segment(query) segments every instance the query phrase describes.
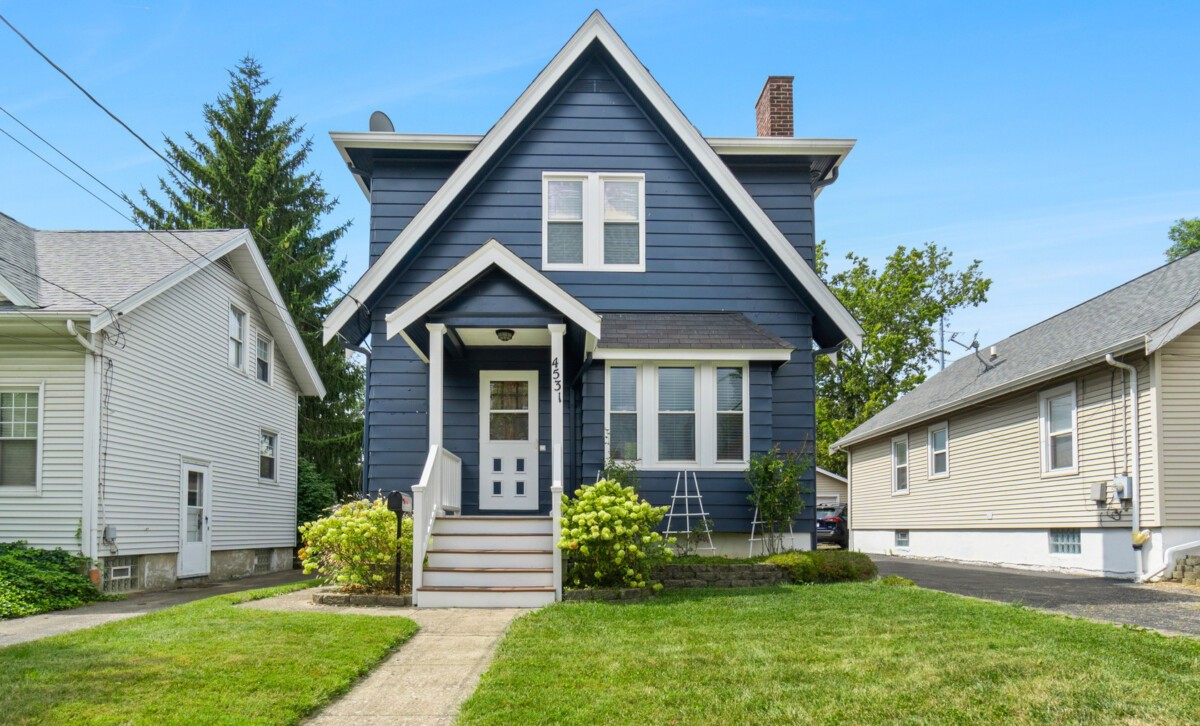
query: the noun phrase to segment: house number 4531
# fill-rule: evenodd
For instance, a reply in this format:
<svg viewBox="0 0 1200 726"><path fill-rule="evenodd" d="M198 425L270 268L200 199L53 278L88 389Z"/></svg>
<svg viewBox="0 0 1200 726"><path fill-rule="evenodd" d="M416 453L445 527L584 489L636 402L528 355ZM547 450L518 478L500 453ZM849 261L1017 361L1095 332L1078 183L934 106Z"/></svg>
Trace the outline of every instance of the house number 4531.
<svg viewBox="0 0 1200 726"><path fill-rule="evenodd" d="M551 375L553 390L560 404L562 401L562 376L560 362L556 356L551 363L552 368Z"/></svg>

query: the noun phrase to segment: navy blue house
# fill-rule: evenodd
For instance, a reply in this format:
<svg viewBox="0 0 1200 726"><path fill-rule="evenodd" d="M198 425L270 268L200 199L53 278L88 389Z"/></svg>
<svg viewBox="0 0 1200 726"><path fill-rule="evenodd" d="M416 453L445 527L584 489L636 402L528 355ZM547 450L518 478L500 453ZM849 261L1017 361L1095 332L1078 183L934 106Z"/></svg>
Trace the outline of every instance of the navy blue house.
<svg viewBox="0 0 1200 726"><path fill-rule="evenodd" d="M483 136L397 134L390 129L331 135L371 202L371 266L326 322L325 335L352 346L370 340L364 485L368 491L417 488L417 527L433 533L438 515L459 514L464 520L503 517L492 525L522 531L554 510L552 493L593 481L607 457L638 462L644 497L666 505L680 471L695 472L718 537L745 545L753 513L743 472L751 455L771 448L801 449L812 445L814 430L813 358L817 351L860 342L861 329L813 271L814 199L833 180L854 141L793 138L791 77L770 77L758 102L758 137L705 139L691 124L598 12L587 21L494 126ZM812 520L797 524L802 546L811 546ZM433 602L429 572L418 604Z"/></svg>

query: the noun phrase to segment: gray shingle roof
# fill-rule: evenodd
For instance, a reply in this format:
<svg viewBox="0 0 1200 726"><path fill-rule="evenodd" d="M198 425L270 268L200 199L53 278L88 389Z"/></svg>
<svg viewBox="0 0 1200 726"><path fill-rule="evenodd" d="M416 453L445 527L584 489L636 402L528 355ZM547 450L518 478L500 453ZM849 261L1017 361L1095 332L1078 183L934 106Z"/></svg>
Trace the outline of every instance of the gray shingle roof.
<svg viewBox="0 0 1200 726"><path fill-rule="evenodd" d="M0 213L0 275L24 291L43 310L100 312L141 291L200 257L197 253L206 254L244 234L246 230L157 231L152 234L140 231L52 231L34 230Z"/></svg>
<svg viewBox="0 0 1200 726"><path fill-rule="evenodd" d="M792 350L793 346L755 324L740 313L604 313L602 317L602 334L597 348L606 349L683 349Z"/></svg>
<svg viewBox="0 0 1200 726"><path fill-rule="evenodd" d="M1148 335L1176 320L1200 300L1200 252L1163 266L996 343L997 355L988 371L974 355L965 355L845 436L838 444L854 443L921 422L924 416L932 417L986 398L1012 391L1028 378L1033 386L1039 374L1081 368L1103 360L1105 354L1127 345L1144 344ZM987 361L989 346L983 345L980 353Z"/></svg>

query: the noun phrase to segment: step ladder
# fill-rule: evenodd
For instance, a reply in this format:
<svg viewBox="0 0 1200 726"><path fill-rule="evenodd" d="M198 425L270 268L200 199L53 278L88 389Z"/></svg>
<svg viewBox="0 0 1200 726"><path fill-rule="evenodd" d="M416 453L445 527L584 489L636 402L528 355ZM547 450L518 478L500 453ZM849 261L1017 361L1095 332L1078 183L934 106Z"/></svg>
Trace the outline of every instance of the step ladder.
<svg viewBox="0 0 1200 726"><path fill-rule="evenodd" d="M752 526L749 541L749 557L754 557L754 546L756 542L764 542L767 538L762 529L763 522L759 517L759 510L756 506L752 521ZM793 523L789 520L789 535L794 542L794 532ZM756 531L761 535L756 537Z"/></svg>
<svg viewBox="0 0 1200 726"><path fill-rule="evenodd" d="M696 474L685 470L677 474L671 505L666 518L665 536L682 535L689 538L693 529L692 522L693 518L702 522L709 519L709 514L705 510ZM711 527L706 527L704 533L708 545L697 547L697 551L706 550L716 552L711 535ZM677 519L682 519L684 529L675 529ZM683 512L678 511L681 501ZM695 512L692 506L693 499L695 503Z"/></svg>

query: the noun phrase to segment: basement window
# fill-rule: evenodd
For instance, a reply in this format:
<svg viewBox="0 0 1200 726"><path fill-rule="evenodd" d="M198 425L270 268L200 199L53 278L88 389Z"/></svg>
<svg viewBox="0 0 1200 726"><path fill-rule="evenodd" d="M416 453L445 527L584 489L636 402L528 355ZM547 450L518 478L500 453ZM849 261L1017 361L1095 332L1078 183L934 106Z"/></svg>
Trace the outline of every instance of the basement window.
<svg viewBox="0 0 1200 726"><path fill-rule="evenodd" d="M140 588L139 567L139 558L131 556L123 557L109 557L103 559L103 572L102 591L107 594L114 594L132 591Z"/></svg>
<svg viewBox="0 0 1200 726"><path fill-rule="evenodd" d="M898 548L908 548L910 545L910 534L908 530L896 530L894 533L894 546Z"/></svg>
<svg viewBox="0 0 1200 726"><path fill-rule="evenodd" d="M1049 533L1050 549L1050 554L1055 554L1076 555L1081 554L1081 530L1077 528L1071 529L1051 529Z"/></svg>

